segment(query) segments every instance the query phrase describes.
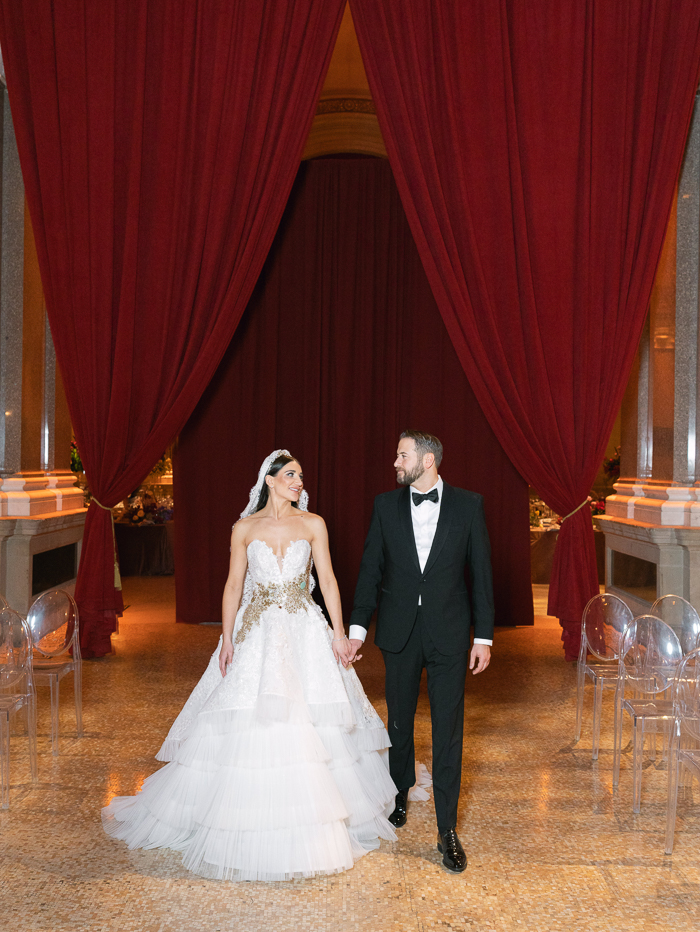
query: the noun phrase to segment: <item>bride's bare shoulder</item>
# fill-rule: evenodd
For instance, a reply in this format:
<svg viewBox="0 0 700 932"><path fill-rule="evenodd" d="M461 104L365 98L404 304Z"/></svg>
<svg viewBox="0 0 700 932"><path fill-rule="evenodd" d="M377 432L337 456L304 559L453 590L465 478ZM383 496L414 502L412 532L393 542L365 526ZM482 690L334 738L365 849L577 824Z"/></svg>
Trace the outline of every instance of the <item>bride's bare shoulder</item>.
<svg viewBox="0 0 700 932"><path fill-rule="evenodd" d="M246 537L249 530L255 521L256 520L254 516L248 516L239 519L232 527L232 538L236 540L244 540Z"/></svg>
<svg viewBox="0 0 700 932"><path fill-rule="evenodd" d="M323 521L324 519L319 515L312 512L300 510L298 513L300 517L302 517L306 520L313 522Z"/></svg>
<svg viewBox="0 0 700 932"><path fill-rule="evenodd" d="M326 526L324 519L320 515L310 512L304 512L303 517L307 528L314 533L321 531L325 532Z"/></svg>
<svg viewBox="0 0 700 932"><path fill-rule="evenodd" d="M244 528L250 526L251 522L255 521L255 516L247 516L238 519L234 524L233 527L234 530L238 528Z"/></svg>

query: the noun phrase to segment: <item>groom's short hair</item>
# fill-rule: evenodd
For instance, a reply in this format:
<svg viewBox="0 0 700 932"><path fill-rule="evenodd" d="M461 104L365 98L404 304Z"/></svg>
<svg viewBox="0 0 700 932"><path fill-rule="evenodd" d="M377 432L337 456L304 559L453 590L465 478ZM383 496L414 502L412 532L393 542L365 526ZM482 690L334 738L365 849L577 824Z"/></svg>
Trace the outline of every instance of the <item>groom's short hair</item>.
<svg viewBox="0 0 700 932"><path fill-rule="evenodd" d="M435 436L426 432L413 430L404 430L400 436L400 439L413 439L416 450L421 460L425 454L432 453L434 457L436 467L439 468L443 454L443 446L440 440Z"/></svg>

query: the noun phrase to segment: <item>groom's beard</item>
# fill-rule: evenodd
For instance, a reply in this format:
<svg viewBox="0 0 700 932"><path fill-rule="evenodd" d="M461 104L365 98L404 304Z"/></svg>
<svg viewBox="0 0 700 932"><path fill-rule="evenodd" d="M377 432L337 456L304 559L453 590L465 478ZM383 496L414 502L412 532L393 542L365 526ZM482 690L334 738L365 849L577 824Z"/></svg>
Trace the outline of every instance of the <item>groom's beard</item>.
<svg viewBox="0 0 700 932"><path fill-rule="evenodd" d="M399 472L397 469L397 484L404 486L410 486L420 478L424 474L425 470L422 465L417 465L413 471L405 471Z"/></svg>

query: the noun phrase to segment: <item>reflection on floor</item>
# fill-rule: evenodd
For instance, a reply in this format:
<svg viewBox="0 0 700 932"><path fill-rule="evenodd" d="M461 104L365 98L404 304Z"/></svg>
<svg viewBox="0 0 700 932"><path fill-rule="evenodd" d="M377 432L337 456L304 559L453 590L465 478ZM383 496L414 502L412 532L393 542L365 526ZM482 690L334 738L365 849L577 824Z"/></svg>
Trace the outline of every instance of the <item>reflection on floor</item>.
<svg viewBox="0 0 700 932"><path fill-rule="evenodd" d="M13 737L11 809L0 814L0 912L2 927L13 931L192 932L234 929L271 932L482 930L696 930L700 925L700 801L696 787L685 792L680 804L674 857L663 857L666 772L660 761L644 770L642 814L631 813L630 761L625 757L619 792L611 793L611 705L606 698L600 761L591 763L589 727L578 746L573 746L575 668L563 662L556 621L540 615L535 627L498 630L493 662L486 674L468 680L463 787L458 829L469 858L468 871L457 877L443 871L436 848L432 802L412 804L399 841L367 856L350 872L335 877L288 884L220 884L186 874L175 851L130 851L102 833L98 810L115 794L131 794L158 765L152 757L217 642L218 629L174 624L173 578L125 580L126 611L115 639L115 656L84 664L86 737L75 739L70 684L63 687L61 755L50 756L47 694L40 692L40 784L29 785L25 738ZM372 699L382 713L382 660L374 647L369 647L358 670ZM423 693L418 712L417 745L420 758L431 764L428 701ZM538 610L544 611L546 588L537 587Z"/></svg>

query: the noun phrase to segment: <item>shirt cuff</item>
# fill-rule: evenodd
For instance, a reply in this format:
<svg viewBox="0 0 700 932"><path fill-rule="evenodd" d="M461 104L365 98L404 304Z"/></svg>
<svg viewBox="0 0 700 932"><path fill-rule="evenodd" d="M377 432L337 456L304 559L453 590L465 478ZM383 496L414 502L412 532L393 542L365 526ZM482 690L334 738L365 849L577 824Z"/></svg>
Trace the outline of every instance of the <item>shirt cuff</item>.
<svg viewBox="0 0 700 932"><path fill-rule="evenodd" d="M364 643L367 634L367 630L360 625L355 624L349 626L349 639L357 639Z"/></svg>
<svg viewBox="0 0 700 932"><path fill-rule="evenodd" d="M491 646L493 643L493 641L488 639L474 637L473 642L475 644L482 644ZM352 631L352 626L351 629Z"/></svg>

